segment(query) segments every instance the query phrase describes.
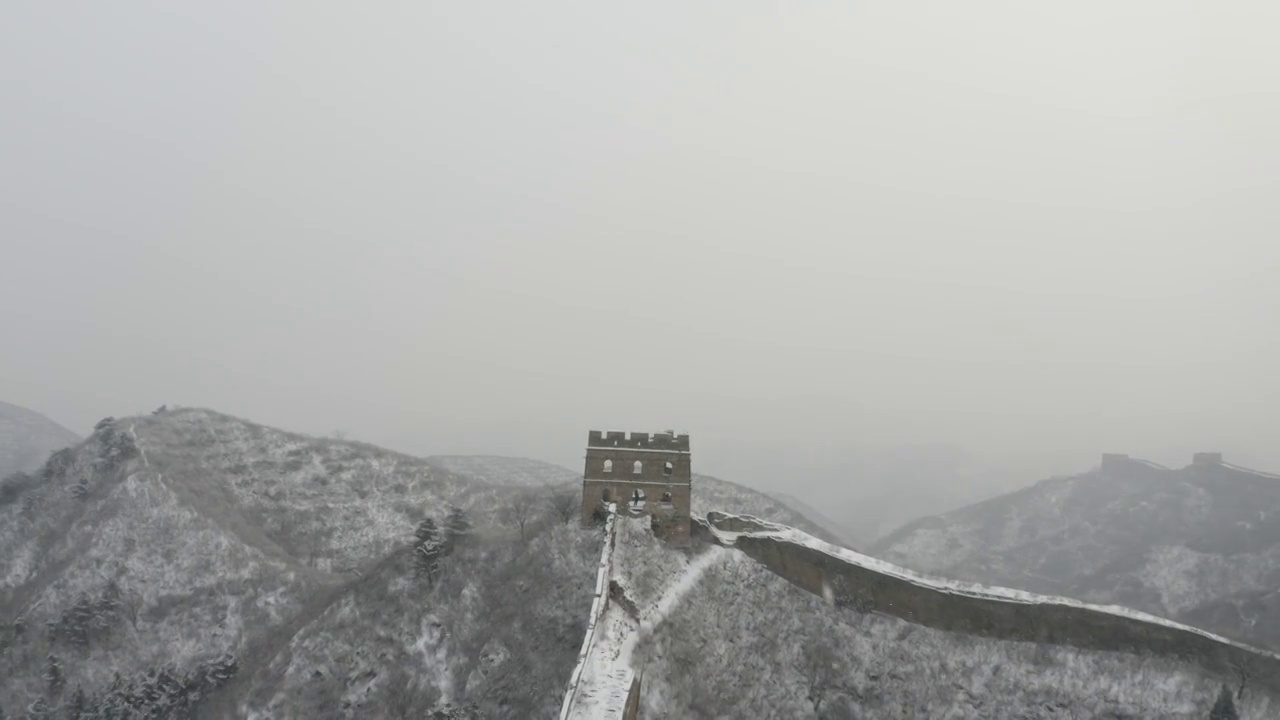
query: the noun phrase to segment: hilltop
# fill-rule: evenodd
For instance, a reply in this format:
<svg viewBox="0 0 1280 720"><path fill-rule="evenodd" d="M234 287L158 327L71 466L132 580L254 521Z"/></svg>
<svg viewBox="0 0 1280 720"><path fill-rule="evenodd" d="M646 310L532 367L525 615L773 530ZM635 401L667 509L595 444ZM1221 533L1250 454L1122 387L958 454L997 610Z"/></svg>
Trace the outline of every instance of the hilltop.
<svg viewBox="0 0 1280 720"><path fill-rule="evenodd" d="M698 517L712 511L745 514L799 528L830 541L841 542L835 521L826 520L796 498L765 493L743 485L711 476L694 473L692 477L693 489L691 507L692 515ZM426 463L458 476L493 483L534 487L570 487L575 494L581 491L582 473L553 464L527 458L482 455L478 456L431 456L425 459Z"/></svg>
<svg viewBox="0 0 1280 720"><path fill-rule="evenodd" d="M53 451L79 443L81 439L78 435L37 412L0 401L0 480L16 472L28 472L38 469Z"/></svg>
<svg viewBox="0 0 1280 720"><path fill-rule="evenodd" d="M183 409L154 416L103 420L88 441L55 455L35 476L0 488L0 650L0 708L13 712L40 699L52 705L72 701L78 686L91 704L198 705L216 717L329 715L335 706L344 718L382 712L399 701L464 717L538 717L554 709L588 608L597 533L556 521L540 510L523 543L500 518L514 488L454 475L422 460L366 445L287 433L206 410ZM441 531L431 575L421 573L414 530L430 518ZM50 655L57 661L56 682L50 679Z"/></svg>
<svg viewBox="0 0 1280 720"><path fill-rule="evenodd" d="M1074 597L1094 602L1117 603L1177 619L1226 635L1269 647L1280 646L1280 478L1223 463L1194 464L1178 470L1136 460L1120 460L1075 476L1055 478L963 509L911 523L872 544L870 553L920 571Z"/></svg>

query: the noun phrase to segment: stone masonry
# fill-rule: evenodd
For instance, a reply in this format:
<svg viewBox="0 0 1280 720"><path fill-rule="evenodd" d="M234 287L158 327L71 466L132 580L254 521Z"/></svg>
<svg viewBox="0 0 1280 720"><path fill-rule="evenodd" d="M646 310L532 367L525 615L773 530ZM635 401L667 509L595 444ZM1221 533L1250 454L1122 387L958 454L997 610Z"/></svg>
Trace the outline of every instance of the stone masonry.
<svg viewBox="0 0 1280 720"><path fill-rule="evenodd" d="M606 432L592 430L589 434L586 452L581 513L582 524L589 525L603 503L616 502L620 513L649 515L656 535L675 546L690 545L691 466L689 436L672 433Z"/></svg>

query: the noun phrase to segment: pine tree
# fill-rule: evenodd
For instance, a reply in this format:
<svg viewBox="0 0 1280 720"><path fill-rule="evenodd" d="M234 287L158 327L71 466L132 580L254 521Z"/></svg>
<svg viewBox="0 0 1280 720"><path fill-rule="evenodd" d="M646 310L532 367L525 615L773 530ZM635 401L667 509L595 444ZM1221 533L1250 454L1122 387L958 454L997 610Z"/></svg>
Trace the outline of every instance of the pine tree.
<svg viewBox="0 0 1280 720"><path fill-rule="evenodd" d="M444 549L440 531L432 518L426 518L418 526L414 534L418 541L415 547L415 564L419 576L424 576L433 581L439 574L439 562L444 553Z"/></svg>
<svg viewBox="0 0 1280 720"><path fill-rule="evenodd" d="M445 527L444 548L445 554L449 554L460 544L465 543L471 532L471 524L464 511L459 507L451 506L445 520Z"/></svg>
<svg viewBox="0 0 1280 720"><path fill-rule="evenodd" d="M1220 693L1210 713L1209 720L1239 720L1239 718L1230 689L1224 684L1221 689Z"/></svg>
<svg viewBox="0 0 1280 720"><path fill-rule="evenodd" d="M31 720L44 720L52 717L52 713L48 705L44 699L38 699L28 707L28 718Z"/></svg>
<svg viewBox="0 0 1280 720"><path fill-rule="evenodd" d="M89 705L87 697L82 687L77 685L70 701L67 706L67 716L68 720L83 720L90 717Z"/></svg>
<svg viewBox="0 0 1280 720"><path fill-rule="evenodd" d="M48 684L51 695L55 695L60 692L65 683L65 675L62 662L56 655L49 654L47 658L44 675L44 678Z"/></svg>
<svg viewBox="0 0 1280 720"><path fill-rule="evenodd" d="M438 530L436 524L433 519L428 517L421 522L417 527L415 531L415 536L420 544L429 540L438 539Z"/></svg>
<svg viewBox="0 0 1280 720"><path fill-rule="evenodd" d="M77 483L72 488L71 493L74 498L79 499L83 499L87 497L89 493L89 482L87 477L81 477Z"/></svg>

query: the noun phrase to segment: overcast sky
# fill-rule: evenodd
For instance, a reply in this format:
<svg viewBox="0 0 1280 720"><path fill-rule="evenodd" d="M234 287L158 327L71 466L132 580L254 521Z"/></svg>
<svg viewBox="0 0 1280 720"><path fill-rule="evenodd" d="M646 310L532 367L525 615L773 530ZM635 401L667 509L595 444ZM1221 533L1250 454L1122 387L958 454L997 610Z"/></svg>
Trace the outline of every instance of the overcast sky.
<svg viewBox="0 0 1280 720"><path fill-rule="evenodd" d="M414 453L517 453L577 466L588 428L680 429L693 433L696 467L768 488L810 490L832 479L821 470L863 447L946 444L1032 479L1087 468L1102 451L1132 452L1183 464L1193 449L1223 449L1280 471L1280 48L1280 4L1270 0L1007 2L550 2L263 3L7 2L0 42L0 399L35 408L82 433L102 416L145 412L162 403L206 406L287 429L350 436Z"/></svg>

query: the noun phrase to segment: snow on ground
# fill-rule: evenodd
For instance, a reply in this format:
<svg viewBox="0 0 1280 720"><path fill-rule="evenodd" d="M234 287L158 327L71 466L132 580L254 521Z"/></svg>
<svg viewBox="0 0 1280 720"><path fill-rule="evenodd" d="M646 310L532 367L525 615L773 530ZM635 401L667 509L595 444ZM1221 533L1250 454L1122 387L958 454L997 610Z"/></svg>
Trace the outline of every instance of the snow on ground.
<svg viewBox="0 0 1280 720"><path fill-rule="evenodd" d="M689 592L701 578L708 568L717 563L725 561L730 558L737 559L743 557L725 548L716 546L705 551L686 566L683 573L665 591L656 603L640 609L640 621L638 629L625 638L619 652L619 663L630 666L633 651L637 643L645 636L652 633L659 624L664 621L672 610Z"/></svg>
<svg viewBox="0 0 1280 720"><path fill-rule="evenodd" d="M566 712L561 716L572 720L609 720L621 718L634 676L643 669L632 666L632 653L638 643L655 630L696 584L708 568L725 560L733 552L719 547L711 548L691 561L682 553L657 541L648 529L647 519L635 520L619 516L614 524L614 555L603 583L607 595L610 578L626 589L638 578L639 598L629 595L629 600L637 604L638 618L618 602L609 602L603 616L597 624L576 685L566 703Z"/></svg>

